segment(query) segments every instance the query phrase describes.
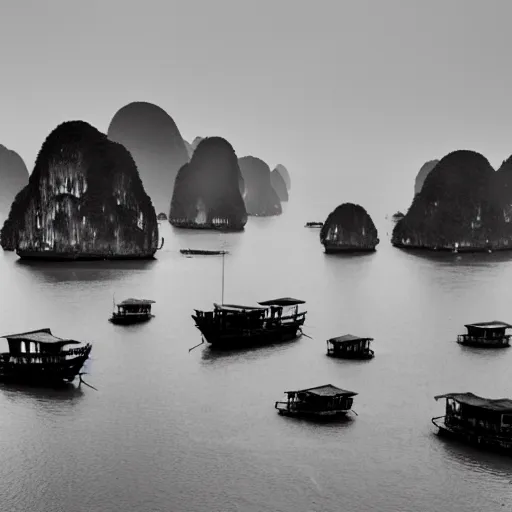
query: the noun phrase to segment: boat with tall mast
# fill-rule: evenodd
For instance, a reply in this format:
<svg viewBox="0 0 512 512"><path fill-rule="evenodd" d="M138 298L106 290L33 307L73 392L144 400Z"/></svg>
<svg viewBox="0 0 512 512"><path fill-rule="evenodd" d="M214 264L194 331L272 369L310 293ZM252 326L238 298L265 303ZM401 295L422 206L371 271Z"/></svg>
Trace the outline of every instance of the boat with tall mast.
<svg viewBox="0 0 512 512"><path fill-rule="evenodd" d="M214 303L213 310L205 311L195 309L192 317L204 340L217 348L241 348L245 347L272 344L296 339L301 334L307 311L299 311L299 306L306 303L305 301L290 297L285 297L258 302L256 305L224 304L225 278L225 254L222 254L222 269L221 304Z"/></svg>

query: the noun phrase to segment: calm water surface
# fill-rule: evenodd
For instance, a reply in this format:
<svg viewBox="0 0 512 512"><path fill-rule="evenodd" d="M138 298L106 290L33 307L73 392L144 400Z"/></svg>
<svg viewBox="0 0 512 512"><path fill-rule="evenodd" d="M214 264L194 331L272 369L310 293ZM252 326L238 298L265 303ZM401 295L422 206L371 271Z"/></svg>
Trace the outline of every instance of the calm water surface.
<svg viewBox="0 0 512 512"><path fill-rule="evenodd" d="M166 243L156 262L140 263L25 264L10 253L0 253L0 323L3 334L50 326L55 334L94 342L86 380L99 391L84 387L63 391L0 387L0 489L2 511L64 512L149 511L198 512L406 511L410 512L512 510L512 459L490 454L438 438L430 419L443 413L444 402L435 403L433 395L453 391L470 391L489 397L512 396L512 349L487 352L463 348L454 342L464 323L495 319L512 320L512 253L473 256L409 254L391 247L385 232L392 229L384 220L379 225L381 242L375 254L353 257L325 256L318 240L318 230L303 228L306 218L292 202L282 217L269 219L251 218L244 234L191 233L175 231L166 223L160 227ZM179 248L217 248L223 242L230 252L226 258L225 301L250 302L286 295L307 299L306 338L278 346L234 353L214 354L204 345L188 353L201 339L190 316L194 308L208 308L221 298L221 257L183 257ZM352 420L325 425L279 416L273 406L285 390L319 385L329 383L357 391ZM364 363L326 358L325 339L346 333L373 336L376 359ZM117 327L108 322L114 293L117 300L131 296L153 298L155 318L145 326Z"/></svg>

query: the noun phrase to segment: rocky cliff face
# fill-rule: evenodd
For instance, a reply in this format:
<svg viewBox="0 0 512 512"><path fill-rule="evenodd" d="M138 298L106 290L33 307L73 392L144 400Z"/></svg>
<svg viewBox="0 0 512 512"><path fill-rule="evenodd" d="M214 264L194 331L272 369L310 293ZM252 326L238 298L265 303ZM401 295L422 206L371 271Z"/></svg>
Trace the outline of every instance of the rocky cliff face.
<svg viewBox="0 0 512 512"><path fill-rule="evenodd" d="M28 171L21 157L14 151L10 150L4 146L0 144L0 218L2 221L6 219L10 210L11 205L16 195L27 185L29 177Z"/></svg>
<svg viewBox="0 0 512 512"><path fill-rule="evenodd" d="M177 175L171 205L169 220L173 226L197 229L211 229L242 230L247 222L247 214L240 190L240 182L241 176L237 158L234 149L225 139L218 137L209 137L202 140L196 148L190 162L182 166Z"/></svg>
<svg viewBox="0 0 512 512"><path fill-rule="evenodd" d="M498 195L496 190L497 180L505 178L504 174L496 173L486 158L479 153L461 149L443 157L426 178L421 190L415 197L405 217L398 221L393 230L392 244L399 247L467 251L512 248L512 240L509 240L510 228L510 217L504 207L507 197L511 199L509 194L503 190L503 195Z"/></svg>
<svg viewBox="0 0 512 512"><path fill-rule="evenodd" d="M135 161L146 191L150 197L157 213L168 212L173 191L175 179L179 169L189 161L189 155L178 128L172 118L161 108L150 103L142 102L134 102L123 107L115 114L108 129L108 136L110 140L120 143L128 149Z"/></svg>
<svg viewBox="0 0 512 512"><path fill-rule="evenodd" d="M270 169L266 163L259 159L251 156L247 156L239 159L239 164L241 172L245 182L245 188L244 199L247 212L249 215L260 216L269 216L280 215L282 212L281 203L277 194L271 184L270 174Z"/></svg>
<svg viewBox="0 0 512 512"><path fill-rule="evenodd" d="M427 162L421 167L416 177L415 181L415 185L414 189L415 195L419 193L423 186L424 182L426 178L439 162L440 161L436 159Z"/></svg>
<svg viewBox="0 0 512 512"><path fill-rule="evenodd" d="M291 180L290 175L286 167L281 164L278 164L275 168L279 173L282 177L286 185L288 191L290 191L291 185Z"/></svg>
<svg viewBox="0 0 512 512"><path fill-rule="evenodd" d="M324 247L326 253L364 251L373 251L379 242L377 230L371 218L364 208L359 205L350 203L344 203L330 213L320 231L320 240Z"/></svg>
<svg viewBox="0 0 512 512"><path fill-rule="evenodd" d="M274 169L271 173L271 184L273 188L276 192L281 202L287 202L289 198L286 183L277 169Z"/></svg>
<svg viewBox="0 0 512 512"><path fill-rule="evenodd" d="M145 192L134 162L130 154L122 145L109 141L106 136L87 123L79 121L72 121L61 124L46 138L39 153L27 186L16 196L1 234L2 246L7 249L15 248L20 256L41 259L76 259L147 258L152 257L158 246L158 232L156 215L150 199Z"/></svg>

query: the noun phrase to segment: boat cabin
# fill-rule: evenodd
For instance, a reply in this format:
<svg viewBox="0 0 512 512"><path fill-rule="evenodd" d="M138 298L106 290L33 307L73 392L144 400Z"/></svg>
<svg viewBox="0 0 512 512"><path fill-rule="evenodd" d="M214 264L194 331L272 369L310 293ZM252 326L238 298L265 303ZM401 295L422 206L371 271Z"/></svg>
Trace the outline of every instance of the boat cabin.
<svg viewBox="0 0 512 512"><path fill-rule="evenodd" d="M232 329L241 328L245 329L268 328L274 325L286 325L286 323L293 323L304 319L306 312L299 312L299 305L306 303L300 299L285 298L282 298L261 302L257 305L249 306L234 304L221 304L214 303L214 311L206 311L195 310L196 317L201 322L218 325L223 329Z"/></svg>
<svg viewBox="0 0 512 512"><path fill-rule="evenodd" d="M90 344L85 345L78 348L70 348L64 349L69 345L82 345L79 341L69 339L65 339L54 336L49 327L37 330L23 333L6 335L1 337L7 339L9 349L9 353L0 354L3 362L16 363L21 364L51 362L58 362L66 360L69 356L73 357L83 355L90 350Z"/></svg>
<svg viewBox="0 0 512 512"><path fill-rule="evenodd" d="M370 349L370 343L374 339L367 337L360 337L349 334L333 338L327 340L327 355L334 357L350 359L369 359L374 357L374 351Z"/></svg>
<svg viewBox="0 0 512 512"><path fill-rule="evenodd" d="M297 415L328 416L343 415L349 412L353 403L353 398L357 393L339 388L330 384L294 391L286 391L287 401L275 402L275 407L280 414Z"/></svg>
<svg viewBox="0 0 512 512"><path fill-rule="evenodd" d="M510 324L500 321L491 321L487 322L483 322L470 324L466 324L467 333L458 335L457 343L470 346L495 348L506 347L510 345L510 339L511 335L506 334L506 330L512 327Z"/></svg>
<svg viewBox="0 0 512 512"><path fill-rule="evenodd" d="M110 321L114 323L120 323L124 324L135 323L147 320L153 317L151 313L151 308L155 301L151 300L143 299L129 298L117 304L118 311L113 313Z"/></svg>
<svg viewBox="0 0 512 512"><path fill-rule="evenodd" d="M450 393L434 397L436 401L445 398L446 400L446 408L444 420L444 425L449 429L476 433L483 435L506 437L512 438L512 400L507 398L497 399L482 398L472 393L468 392L466 393Z"/></svg>
<svg viewBox="0 0 512 512"><path fill-rule="evenodd" d="M305 304L305 301L289 297L275 299L259 302L258 304L267 308L266 318L269 320L275 320L283 324L287 322L294 322L305 319L306 311L299 311L299 307L301 304Z"/></svg>
<svg viewBox="0 0 512 512"><path fill-rule="evenodd" d="M118 310L118 314L124 315L137 314L147 314L151 313L151 305L156 302L152 300L130 298L123 301L117 305Z"/></svg>

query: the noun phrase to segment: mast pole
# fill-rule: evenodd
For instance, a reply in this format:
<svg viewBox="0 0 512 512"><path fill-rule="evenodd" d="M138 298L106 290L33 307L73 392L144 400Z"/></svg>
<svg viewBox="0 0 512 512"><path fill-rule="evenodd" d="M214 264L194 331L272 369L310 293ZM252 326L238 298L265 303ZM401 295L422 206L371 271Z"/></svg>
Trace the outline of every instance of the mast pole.
<svg viewBox="0 0 512 512"><path fill-rule="evenodd" d="M224 285L225 267L225 255L223 251L222 256L222 299L221 304L224 305Z"/></svg>

